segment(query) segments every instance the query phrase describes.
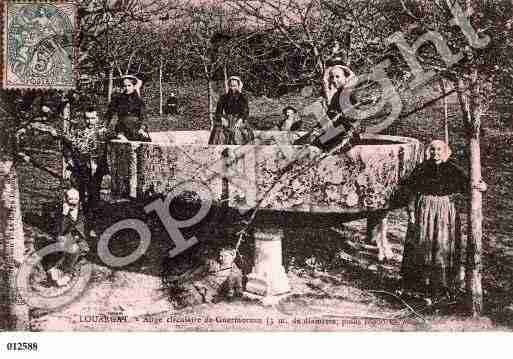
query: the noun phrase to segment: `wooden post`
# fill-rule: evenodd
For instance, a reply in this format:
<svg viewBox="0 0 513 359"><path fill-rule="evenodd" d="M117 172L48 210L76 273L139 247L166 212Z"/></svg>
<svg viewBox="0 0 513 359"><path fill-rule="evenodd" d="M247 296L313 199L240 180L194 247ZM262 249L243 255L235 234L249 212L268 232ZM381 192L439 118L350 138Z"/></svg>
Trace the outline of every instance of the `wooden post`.
<svg viewBox="0 0 513 359"><path fill-rule="evenodd" d="M139 166L137 153L140 143L130 142L129 155L129 197L136 200L139 196L138 189L138 166Z"/></svg>

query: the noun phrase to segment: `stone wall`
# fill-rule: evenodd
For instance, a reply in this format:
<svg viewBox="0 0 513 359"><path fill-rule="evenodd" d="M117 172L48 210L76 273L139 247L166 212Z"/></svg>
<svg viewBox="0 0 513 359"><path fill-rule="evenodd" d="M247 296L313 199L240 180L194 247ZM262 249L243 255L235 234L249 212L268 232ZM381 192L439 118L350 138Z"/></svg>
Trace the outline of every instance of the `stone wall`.
<svg viewBox="0 0 513 359"><path fill-rule="evenodd" d="M23 262L25 249L23 227L20 202L18 181L14 165L9 161L0 161L0 331L5 330L28 330L28 309L24 302L18 294L16 287L16 276L19 266Z"/></svg>

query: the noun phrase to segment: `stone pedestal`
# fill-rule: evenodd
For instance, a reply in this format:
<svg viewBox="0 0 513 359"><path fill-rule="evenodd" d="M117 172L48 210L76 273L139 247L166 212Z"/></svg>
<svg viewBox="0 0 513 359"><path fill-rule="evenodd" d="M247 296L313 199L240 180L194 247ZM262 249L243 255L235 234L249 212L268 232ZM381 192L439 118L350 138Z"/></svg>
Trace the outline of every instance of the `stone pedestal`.
<svg viewBox="0 0 513 359"><path fill-rule="evenodd" d="M255 263L252 271L248 276L248 280L244 294L244 296L253 299L259 299L263 304L270 305L277 303L285 295L291 290L288 278L282 263L282 248L283 230L279 229L261 229L255 231Z"/></svg>

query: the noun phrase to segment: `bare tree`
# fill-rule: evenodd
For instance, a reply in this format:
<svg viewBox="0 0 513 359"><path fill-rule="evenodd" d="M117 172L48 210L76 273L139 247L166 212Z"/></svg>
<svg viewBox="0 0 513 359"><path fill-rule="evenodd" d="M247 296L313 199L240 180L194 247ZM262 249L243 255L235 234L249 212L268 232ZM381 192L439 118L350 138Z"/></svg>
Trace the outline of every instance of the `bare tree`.
<svg viewBox="0 0 513 359"><path fill-rule="evenodd" d="M209 117L212 125L214 111L215 101L214 76L218 71L222 71L225 67L229 58L229 50L228 52L229 39L236 35L238 30L243 24L242 19L235 17L232 12L222 7L219 3L204 5L191 6L187 16L180 23L181 30L178 36L178 43L180 44L177 55L190 62L190 69L196 68L201 75L201 77L207 81L208 88L207 88L209 108Z"/></svg>
<svg viewBox="0 0 513 359"><path fill-rule="evenodd" d="M337 43L342 43L344 47L348 47L348 26L338 18L334 17L332 12L327 8L323 0L295 0L291 1L265 0L248 1L230 0L226 4L248 19L250 28L254 31L268 34L272 44L294 53L296 58L303 59L303 63L308 66L303 67L304 77L321 78L326 64L326 60L331 54L333 48Z"/></svg>
<svg viewBox="0 0 513 359"><path fill-rule="evenodd" d="M125 73L129 70L137 71L141 65L141 50L152 43L159 41L154 29L158 28L160 19L165 16L169 20L179 19L187 8L188 0L169 1L165 0L97 0L91 1L83 0L80 4L80 26L79 41L80 53L79 66L83 74L92 74L102 82L105 78L108 82L108 96L109 100L112 93L113 79L118 75Z"/></svg>

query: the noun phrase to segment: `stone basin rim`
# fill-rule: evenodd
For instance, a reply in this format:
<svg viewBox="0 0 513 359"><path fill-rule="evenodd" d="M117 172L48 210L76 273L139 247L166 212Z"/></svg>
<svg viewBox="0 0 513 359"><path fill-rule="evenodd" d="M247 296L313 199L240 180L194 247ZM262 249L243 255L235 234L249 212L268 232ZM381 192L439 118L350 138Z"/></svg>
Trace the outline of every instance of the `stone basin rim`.
<svg viewBox="0 0 513 359"><path fill-rule="evenodd" d="M162 193L186 180L200 170L208 167L203 164L206 160L220 164L221 175L206 179L212 183L216 201L222 200L225 195L230 208L252 208L258 199L258 195L268 183L264 180L276 172L259 170L273 161L281 147L298 153L306 149L318 154L321 150L316 147L307 145L290 145L286 143L291 137L284 137L289 132L279 131L262 131L260 139L274 140L270 132L274 132L276 144L236 145L208 145L205 141L210 131L164 131L154 138L167 142L143 142L120 141L114 146L109 146L113 152L111 160L128 156L136 160L131 166L121 166L117 177L113 177L113 183L120 184L116 194L133 198L145 198L146 192L155 185L151 192ZM346 153L334 153L320 165L319 169L305 172L303 182L296 186L305 192L306 201L296 203L298 195L291 194L287 189L294 184L285 181L285 185L278 186L275 195L277 203L269 207L270 211L322 213L359 214L370 213L404 206L400 183L421 159L423 154L421 142L415 138L389 135L362 134L362 140L385 141L389 143L380 144L376 143L357 145ZM232 187L226 188L224 181L229 182L222 174L225 169L223 159L224 149L244 152L245 147L251 154L256 149L255 156L236 156L237 167L254 166L248 173L249 197L240 203L235 200L236 196L230 193ZM335 171L329 168L343 168L347 165L354 166L354 171ZM185 164L196 162L192 172L186 169ZM286 164L287 158L280 154L279 160ZM118 146L126 147L116 154ZM321 169L326 176L316 175ZM199 157L197 162L193 158L197 152ZM122 161L118 163L132 163L129 161ZM184 156L175 153L185 152ZM305 188L304 183L310 183ZM218 177L222 179L211 180Z"/></svg>
<svg viewBox="0 0 513 359"><path fill-rule="evenodd" d="M365 146L367 148L372 147L393 146L419 143L420 140L410 137L391 135L386 135L363 133L359 136L364 140L372 140L385 141L386 143L378 144L358 144L353 147L356 148ZM303 147L306 145L294 145L285 143L267 144L230 145L226 145L222 144L218 145L210 145L206 143L186 143L180 144L161 141L144 142L142 141L134 141L112 140L113 143L128 143L152 145L167 146L218 146L229 147L252 146L284 146ZM191 134L195 132L200 133L210 133L210 131L202 130L193 131L179 130L177 131L158 131L150 132L150 134L155 133L164 134L162 133L179 134L181 133L186 134ZM257 137L259 133L283 133L287 131L256 131ZM296 132L300 134L307 132Z"/></svg>

